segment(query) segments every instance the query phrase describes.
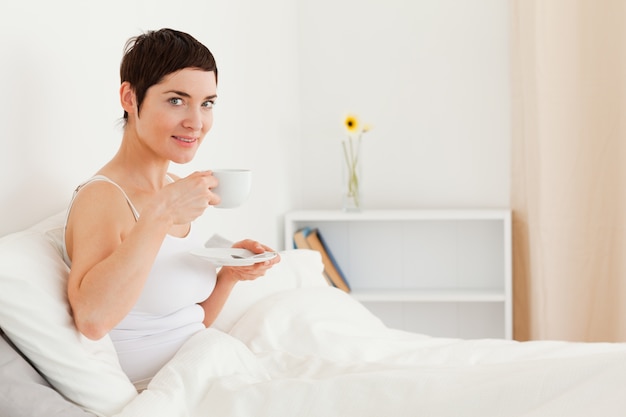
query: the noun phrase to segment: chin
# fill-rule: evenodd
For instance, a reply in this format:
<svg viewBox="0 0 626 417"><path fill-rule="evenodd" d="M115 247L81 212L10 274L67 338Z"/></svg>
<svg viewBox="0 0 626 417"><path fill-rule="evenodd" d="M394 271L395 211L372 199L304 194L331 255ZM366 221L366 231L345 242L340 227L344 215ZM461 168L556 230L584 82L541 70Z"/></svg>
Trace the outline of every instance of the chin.
<svg viewBox="0 0 626 417"><path fill-rule="evenodd" d="M170 161L176 164L183 165L188 163L192 161L194 159L192 158L182 158L178 159L173 159Z"/></svg>
<svg viewBox="0 0 626 417"><path fill-rule="evenodd" d="M195 153L191 155L181 155L171 158L171 162L178 164L186 164L190 162L194 159L195 155Z"/></svg>

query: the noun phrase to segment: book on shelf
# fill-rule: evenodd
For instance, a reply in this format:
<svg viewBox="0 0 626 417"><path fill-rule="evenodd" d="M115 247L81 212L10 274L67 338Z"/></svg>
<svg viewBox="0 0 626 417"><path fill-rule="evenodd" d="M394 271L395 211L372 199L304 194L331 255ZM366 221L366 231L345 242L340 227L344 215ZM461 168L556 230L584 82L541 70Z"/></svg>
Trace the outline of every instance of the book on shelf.
<svg viewBox="0 0 626 417"><path fill-rule="evenodd" d="M346 292L351 292L350 287L343 273L317 228L313 228L305 227L297 231L294 235L294 247L300 249L309 249L318 251L321 255L324 266L324 274L329 284L334 286Z"/></svg>
<svg viewBox="0 0 626 417"><path fill-rule="evenodd" d="M310 247L306 240L306 236L309 234L311 229L307 227L300 229L295 232L293 238L294 248L299 249L310 249Z"/></svg>
<svg viewBox="0 0 626 417"><path fill-rule="evenodd" d="M293 242L294 248L299 249L305 249L312 250L307 240L307 236L310 234L311 230L308 226L298 230L294 233ZM324 269L323 275L327 282L329 286L335 286Z"/></svg>

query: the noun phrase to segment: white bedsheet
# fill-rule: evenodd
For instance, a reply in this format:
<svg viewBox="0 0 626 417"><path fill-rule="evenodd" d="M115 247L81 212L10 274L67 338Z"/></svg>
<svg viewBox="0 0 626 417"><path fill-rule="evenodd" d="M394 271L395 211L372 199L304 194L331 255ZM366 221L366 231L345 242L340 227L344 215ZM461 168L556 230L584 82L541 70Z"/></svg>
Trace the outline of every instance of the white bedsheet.
<svg viewBox="0 0 626 417"><path fill-rule="evenodd" d="M236 416L255 417L450 416L479 417L500 416L626 416L626 344L593 344L554 342L518 342L498 340L464 340L437 338L389 329L350 296L334 288L309 288L281 292L257 302L235 325L229 335L211 328L196 334L157 375L146 390L132 401L117 417Z"/></svg>

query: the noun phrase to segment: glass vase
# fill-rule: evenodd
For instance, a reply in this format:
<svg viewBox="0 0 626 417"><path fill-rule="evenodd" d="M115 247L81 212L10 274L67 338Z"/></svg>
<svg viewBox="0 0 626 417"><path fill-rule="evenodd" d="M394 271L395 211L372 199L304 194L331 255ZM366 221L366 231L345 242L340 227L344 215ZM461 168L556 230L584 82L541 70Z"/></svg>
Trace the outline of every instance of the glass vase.
<svg viewBox="0 0 626 417"><path fill-rule="evenodd" d="M342 190L342 209L349 212L360 211L362 208L361 192L362 162L360 156L360 139L354 139L350 138L342 143L343 148Z"/></svg>

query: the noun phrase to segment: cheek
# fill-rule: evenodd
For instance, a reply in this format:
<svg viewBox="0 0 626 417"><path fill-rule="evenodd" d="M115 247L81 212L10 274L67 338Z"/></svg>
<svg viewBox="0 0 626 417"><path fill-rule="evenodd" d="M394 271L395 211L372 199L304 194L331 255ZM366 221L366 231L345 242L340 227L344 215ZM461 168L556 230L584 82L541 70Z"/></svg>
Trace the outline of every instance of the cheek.
<svg viewBox="0 0 626 417"><path fill-rule="evenodd" d="M172 115L165 111L161 111L153 106L147 105L150 103L145 103L136 121L138 130L147 133L153 134L165 129L172 124Z"/></svg>
<svg viewBox="0 0 626 417"><path fill-rule="evenodd" d="M213 122L213 112L211 111L204 117L203 124L203 130L205 134L212 128Z"/></svg>
<svg viewBox="0 0 626 417"><path fill-rule="evenodd" d="M161 134L165 133L172 132L180 122L177 118L170 114L166 112L161 112L157 117L153 117L146 121L145 126L149 131L155 134Z"/></svg>

